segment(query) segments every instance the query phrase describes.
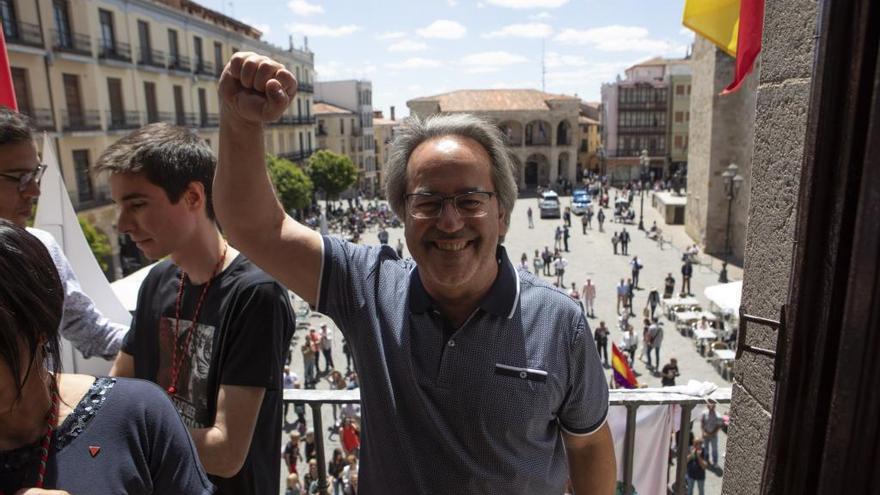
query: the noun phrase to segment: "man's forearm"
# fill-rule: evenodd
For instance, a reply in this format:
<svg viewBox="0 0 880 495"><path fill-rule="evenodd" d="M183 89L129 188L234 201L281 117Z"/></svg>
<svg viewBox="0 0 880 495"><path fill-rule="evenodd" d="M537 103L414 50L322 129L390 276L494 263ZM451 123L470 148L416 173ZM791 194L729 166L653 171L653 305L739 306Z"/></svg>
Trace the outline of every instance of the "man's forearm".
<svg viewBox="0 0 880 495"><path fill-rule="evenodd" d="M570 478L576 495L610 495L614 493L616 485L617 472L614 448L610 431L607 424L592 435L600 435L590 446L575 450L567 449L570 472Z"/></svg>
<svg viewBox="0 0 880 495"><path fill-rule="evenodd" d="M227 112L221 113L218 165L214 181L214 206L221 226L239 248L255 236L276 234L286 214L276 198L265 166L264 137L262 124L244 121Z"/></svg>
<svg viewBox="0 0 880 495"><path fill-rule="evenodd" d="M224 431L216 427L210 427L189 430L201 461L207 473L226 478L232 477L240 471L244 458L236 453L230 452L228 438Z"/></svg>

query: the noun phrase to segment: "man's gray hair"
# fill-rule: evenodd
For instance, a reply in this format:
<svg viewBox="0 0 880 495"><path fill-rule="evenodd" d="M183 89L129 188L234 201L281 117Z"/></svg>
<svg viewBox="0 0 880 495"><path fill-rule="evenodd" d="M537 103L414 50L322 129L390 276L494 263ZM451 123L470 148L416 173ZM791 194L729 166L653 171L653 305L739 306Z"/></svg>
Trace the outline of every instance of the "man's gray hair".
<svg viewBox="0 0 880 495"><path fill-rule="evenodd" d="M501 131L496 125L485 119L471 114L459 113L433 115L423 121L416 117L407 118L397 131L389 153L385 176L385 194L392 211L401 219L405 218L405 197L407 185L407 165L413 151L422 143L432 138L446 136L460 136L470 138L481 144L491 159L491 176L500 206L505 211L504 222L509 225L511 216L518 194L517 182L515 178L515 167Z"/></svg>

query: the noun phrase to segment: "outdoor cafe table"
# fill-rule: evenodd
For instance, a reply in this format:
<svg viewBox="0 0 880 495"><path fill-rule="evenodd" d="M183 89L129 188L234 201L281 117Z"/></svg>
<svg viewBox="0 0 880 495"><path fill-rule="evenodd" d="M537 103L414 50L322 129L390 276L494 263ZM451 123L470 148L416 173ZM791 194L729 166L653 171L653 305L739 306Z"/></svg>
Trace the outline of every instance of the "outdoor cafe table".
<svg viewBox="0 0 880 495"><path fill-rule="evenodd" d="M714 363L716 368L725 379L729 379L729 372L730 370L729 365L734 361L736 354L735 350L725 349L713 350L715 357Z"/></svg>
<svg viewBox="0 0 880 495"><path fill-rule="evenodd" d="M706 329L695 329L693 332L694 337L697 341L700 354L705 356L705 346L707 340L715 340L717 337L716 333L712 330Z"/></svg>
<svg viewBox="0 0 880 495"><path fill-rule="evenodd" d="M672 319L674 319L674 312L676 308L683 307L691 307L700 305L699 301L693 297L686 297L682 298L676 297L666 299L662 299L661 302L664 312Z"/></svg>

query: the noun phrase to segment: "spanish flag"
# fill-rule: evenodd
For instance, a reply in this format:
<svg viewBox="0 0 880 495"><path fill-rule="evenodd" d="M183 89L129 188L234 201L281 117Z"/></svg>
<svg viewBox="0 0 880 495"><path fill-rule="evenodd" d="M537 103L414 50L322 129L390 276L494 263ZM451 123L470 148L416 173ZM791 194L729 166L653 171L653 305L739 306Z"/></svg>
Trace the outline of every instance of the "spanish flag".
<svg viewBox="0 0 880 495"><path fill-rule="evenodd" d="M625 356L618 348L616 344L612 343L612 365L614 380L620 387L629 389L636 388L639 386L632 369L629 365Z"/></svg>

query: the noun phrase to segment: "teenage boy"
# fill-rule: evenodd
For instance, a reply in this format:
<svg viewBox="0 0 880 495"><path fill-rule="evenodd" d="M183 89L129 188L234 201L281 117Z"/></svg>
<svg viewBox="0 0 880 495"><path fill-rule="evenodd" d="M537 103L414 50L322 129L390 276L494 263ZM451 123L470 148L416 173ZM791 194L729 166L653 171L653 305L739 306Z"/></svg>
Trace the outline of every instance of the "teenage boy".
<svg viewBox="0 0 880 495"><path fill-rule="evenodd" d="M107 149L98 160L97 171L110 174L111 195L119 210L118 230L129 236L150 260L168 257L151 270L140 289L135 320L110 373L154 381L167 391L191 433L202 463L221 494L262 494L279 492L282 410L282 368L295 322L285 289L225 242L216 222L212 202L212 183L216 162L208 145L190 130L161 123L148 125L126 136Z"/></svg>

